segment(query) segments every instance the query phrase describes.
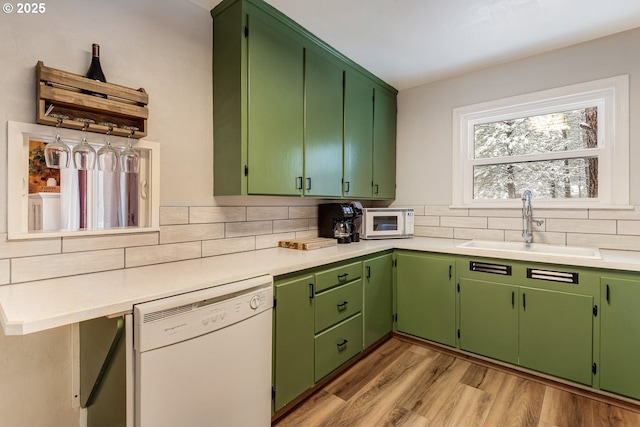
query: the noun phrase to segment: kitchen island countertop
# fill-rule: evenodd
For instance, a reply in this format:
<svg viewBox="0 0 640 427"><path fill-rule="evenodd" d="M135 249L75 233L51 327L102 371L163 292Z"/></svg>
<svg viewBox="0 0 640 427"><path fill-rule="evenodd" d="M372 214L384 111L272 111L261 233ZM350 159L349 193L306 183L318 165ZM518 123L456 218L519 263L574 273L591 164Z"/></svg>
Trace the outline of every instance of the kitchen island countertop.
<svg viewBox="0 0 640 427"><path fill-rule="evenodd" d="M275 248L125 269L0 286L0 310L2 326L6 335L23 335L104 316L110 316L131 312L133 304L224 284L266 274L277 276L386 250L395 249L404 249L526 261L618 270L640 271L640 252L601 250L602 260L587 259L578 257L484 250L458 247L462 240L417 237L412 239L382 240L364 241L309 251Z"/></svg>

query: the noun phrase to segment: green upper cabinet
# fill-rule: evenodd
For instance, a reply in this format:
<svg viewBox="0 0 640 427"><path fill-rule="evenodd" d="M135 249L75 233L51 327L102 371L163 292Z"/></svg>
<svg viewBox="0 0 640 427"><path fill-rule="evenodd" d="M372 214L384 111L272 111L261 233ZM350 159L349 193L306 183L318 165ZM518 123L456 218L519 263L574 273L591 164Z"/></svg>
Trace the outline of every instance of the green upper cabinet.
<svg viewBox="0 0 640 427"><path fill-rule="evenodd" d="M308 48L305 59L305 129L304 152L304 194L308 196L325 197L340 197L342 193L343 123L343 70L336 63L325 56Z"/></svg>
<svg viewBox="0 0 640 427"><path fill-rule="evenodd" d="M214 114L214 195L274 195L337 198L392 199L395 192L395 156L395 99L397 91L356 64L262 0L224 0L212 10L214 34L213 46ZM376 114L373 97L374 91L380 93Z"/></svg>
<svg viewBox="0 0 640 427"><path fill-rule="evenodd" d="M249 33L247 46L248 58L248 194L300 195L303 172L304 78L304 49L300 44L277 28L273 22L249 15L247 24Z"/></svg>
<svg viewBox="0 0 640 427"><path fill-rule="evenodd" d="M356 198L372 198L373 157L373 121L374 117L373 102L373 88L370 81L355 73L347 72L345 76L344 109L344 180L343 191L345 197Z"/></svg>
<svg viewBox="0 0 640 427"><path fill-rule="evenodd" d="M637 275L627 274L626 275L606 276L601 278L601 295L600 366L600 388L636 399L640 399L640 334L640 280Z"/></svg>
<svg viewBox="0 0 640 427"><path fill-rule="evenodd" d="M395 93L391 93L380 87L375 88L374 107L373 164L373 199L395 199L396 152L396 138L397 106Z"/></svg>

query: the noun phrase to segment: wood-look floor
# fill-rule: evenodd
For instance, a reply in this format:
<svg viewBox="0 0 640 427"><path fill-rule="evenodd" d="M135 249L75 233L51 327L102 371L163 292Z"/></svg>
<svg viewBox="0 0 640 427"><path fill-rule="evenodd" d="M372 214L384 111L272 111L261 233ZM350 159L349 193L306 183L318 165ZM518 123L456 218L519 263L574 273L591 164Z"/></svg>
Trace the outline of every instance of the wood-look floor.
<svg viewBox="0 0 640 427"><path fill-rule="evenodd" d="M640 413L564 390L547 383L501 369L493 369L465 358L439 351L431 347L393 337L275 423L275 427L301 427L446 426L520 426L563 427L590 426L614 427L619 426L640 426Z"/></svg>

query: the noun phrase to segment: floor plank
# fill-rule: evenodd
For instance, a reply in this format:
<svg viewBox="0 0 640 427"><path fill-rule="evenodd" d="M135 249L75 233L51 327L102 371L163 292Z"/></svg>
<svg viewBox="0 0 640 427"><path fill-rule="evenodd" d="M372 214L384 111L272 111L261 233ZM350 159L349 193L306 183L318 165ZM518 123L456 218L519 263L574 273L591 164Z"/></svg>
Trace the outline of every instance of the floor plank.
<svg viewBox="0 0 640 427"><path fill-rule="evenodd" d="M409 427L454 426L500 427L504 426L563 427L583 426L606 427L640 427L640 413L580 394L568 392L566 387L554 387L553 383L540 381L536 378L500 368L495 369L485 363L477 363L472 359L430 346L393 337L362 359L275 423L273 427L338 427L405 426Z"/></svg>

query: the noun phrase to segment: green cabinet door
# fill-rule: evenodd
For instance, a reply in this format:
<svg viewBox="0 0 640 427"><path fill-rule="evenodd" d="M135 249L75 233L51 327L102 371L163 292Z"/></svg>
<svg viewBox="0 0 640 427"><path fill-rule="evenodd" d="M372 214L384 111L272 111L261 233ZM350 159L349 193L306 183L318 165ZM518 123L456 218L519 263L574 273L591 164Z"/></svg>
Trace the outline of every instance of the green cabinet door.
<svg viewBox="0 0 640 427"><path fill-rule="evenodd" d="M312 50L307 49L305 55L305 130L304 153L304 194L308 196L338 197L342 196L343 148L343 70L333 62Z"/></svg>
<svg viewBox="0 0 640 427"><path fill-rule="evenodd" d="M601 277L601 312L600 351L600 388L609 391L640 400L640 281L613 277Z"/></svg>
<svg viewBox="0 0 640 427"><path fill-rule="evenodd" d="M274 359L273 378L275 390L274 410L277 411L308 389L314 385L314 303L313 294L314 278L312 274L275 282L275 288L277 305L274 310Z"/></svg>
<svg viewBox="0 0 640 427"><path fill-rule="evenodd" d="M364 348L368 347L392 331L393 324L392 301L392 254L384 254L364 261Z"/></svg>
<svg viewBox="0 0 640 427"><path fill-rule="evenodd" d="M431 256L416 253L398 252L397 257L396 283L397 291L397 330L406 333L454 347L456 342L455 323L455 279L454 260L445 257Z"/></svg>
<svg viewBox="0 0 640 427"><path fill-rule="evenodd" d="M302 195L303 167L304 83L304 49L297 41L278 29L272 23L250 15L248 19L249 36L247 41L248 59L248 171L248 194L283 195Z"/></svg>
<svg viewBox="0 0 640 427"><path fill-rule="evenodd" d="M388 92L377 87L375 91L374 112L373 159L373 199L395 199L396 164L396 95Z"/></svg>
<svg viewBox="0 0 640 427"><path fill-rule="evenodd" d="M490 282L466 278L460 278L459 309L460 349L514 364L518 364L518 286Z"/></svg>
<svg viewBox="0 0 640 427"><path fill-rule="evenodd" d="M372 198L373 158L373 87L370 81L352 72L346 71L345 76L344 103L344 173L343 196L354 198Z"/></svg>
<svg viewBox="0 0 640 427"><path fill-rule="evenodd" d="M525 287L520 287L519 349L520 365L552 375L588 385L592 385L593 299L592 295L583 295Z"/></svg>

